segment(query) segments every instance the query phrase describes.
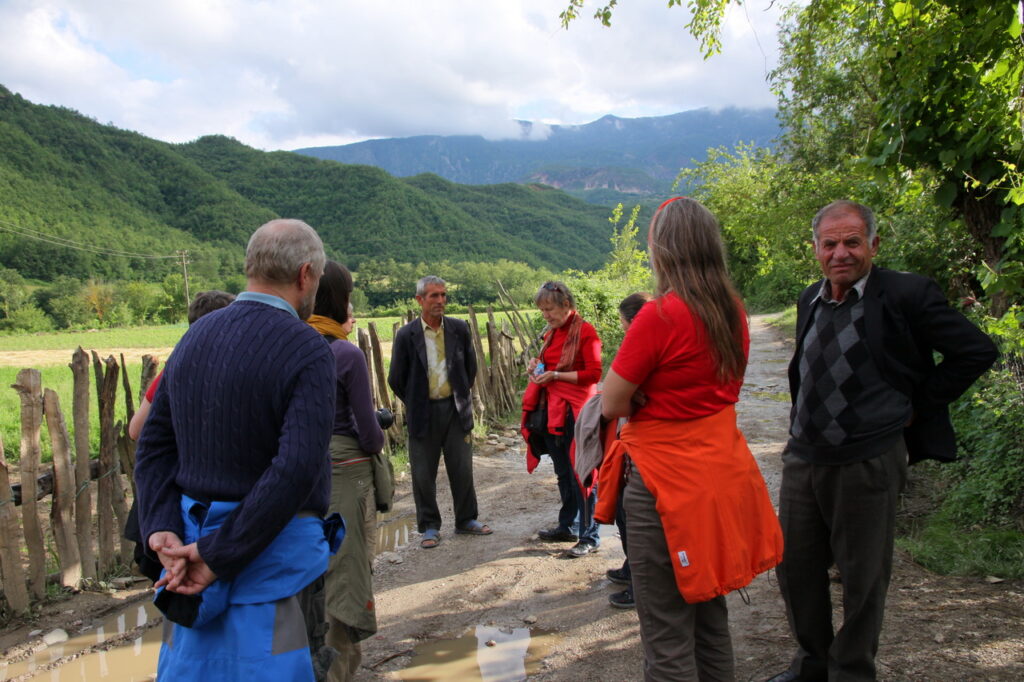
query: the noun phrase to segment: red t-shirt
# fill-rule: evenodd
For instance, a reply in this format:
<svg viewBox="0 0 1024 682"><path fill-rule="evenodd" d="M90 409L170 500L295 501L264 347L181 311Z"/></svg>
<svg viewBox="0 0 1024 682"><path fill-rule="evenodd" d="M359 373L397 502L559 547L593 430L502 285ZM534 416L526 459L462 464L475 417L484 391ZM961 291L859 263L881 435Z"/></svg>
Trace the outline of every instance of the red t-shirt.
<svg viewBox="0 0 1024 682"><path fill-rule="evenodd" d="M162 369L154 378L147 389L145 395L145 399L152 403L154 399L156 391L162 377L163 371Z"/></svg>
<svg viewBox="0 0 1024 682"><path fill-rule="evenodd" d="M707 342L704 325L673 292L654 301L648 302L635 317L613 362L612 368L617 374L631 383L637 384L647 397L647 404L635 412L631 419L640 421L657 419L684 420L711 415L738 401L742 380L721 384L716 374L717 367ZM744 355L749 353L749 334L745 314L741 311Z"/></svg>
<svg viewBox="0 0 1024 682"><path fill-rule="evenodd" d="M577 353L571 368L563 371L578 371L577 385L584 386L595 384L600 380L602 371L601 348L601 343L595 329L590 323L583 321L580 330L580 341ZM572 317L579 314L573 311L562 326L553 330L553 336L550 343L544 350L540 360L545 363L545 371L556 371L560 359Z"/></svg>

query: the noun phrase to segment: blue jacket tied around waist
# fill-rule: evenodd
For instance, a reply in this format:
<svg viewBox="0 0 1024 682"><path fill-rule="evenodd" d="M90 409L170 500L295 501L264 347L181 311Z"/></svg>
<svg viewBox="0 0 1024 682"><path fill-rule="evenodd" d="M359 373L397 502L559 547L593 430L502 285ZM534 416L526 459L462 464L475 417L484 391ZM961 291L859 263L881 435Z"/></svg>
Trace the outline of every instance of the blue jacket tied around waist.
<svg viewBox="0 0 1024 682"><path fill-rule="evenodd" d="M161 588L153 599L167 618L157 678L180 680L236 679L257 680L313 680L313 674L303 618L295 595L327 570L329 555L337 551L344 536L344 522L335 514L325 521L314 516L293 518L263 552L231 580L216 580L197 596L178 595ZM201 502L183 494L181 505L186 545L218 528L237 506L237 502Z"/></svg>

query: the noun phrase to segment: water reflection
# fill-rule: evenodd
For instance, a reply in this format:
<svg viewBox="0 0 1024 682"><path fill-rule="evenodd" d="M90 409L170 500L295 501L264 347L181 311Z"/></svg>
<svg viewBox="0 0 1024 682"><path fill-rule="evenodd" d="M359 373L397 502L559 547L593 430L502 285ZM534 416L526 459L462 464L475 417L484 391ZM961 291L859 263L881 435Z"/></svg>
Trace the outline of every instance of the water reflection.
<svg viewBox="0 0 1024 682"><path fill-rule="evenodd" d="M429 642L417 647L412 660L406 669L398 673L400 679L410 682L422 682L446 680L493 682L519 682L538 672L541 660L549 653L555 635L548 632L523 628L502 628L480 625L458 639Z"/></svg>
<svg viewBox="0 0 1024 682"><path fill-rule="evenodd" d="M130 682L154 679L161 638L162 628L154 624L130 642L107 651L96 652L80 657L51 670L44 669L62 658L74 655L115 638L160 617L159 611L148 600L106 618L96 627L68 640L49 646L37 652L29 659L11 664L0 663L0 681L26 676L28 680L48 678L52 682L70 682L115 679Z"/></svg>

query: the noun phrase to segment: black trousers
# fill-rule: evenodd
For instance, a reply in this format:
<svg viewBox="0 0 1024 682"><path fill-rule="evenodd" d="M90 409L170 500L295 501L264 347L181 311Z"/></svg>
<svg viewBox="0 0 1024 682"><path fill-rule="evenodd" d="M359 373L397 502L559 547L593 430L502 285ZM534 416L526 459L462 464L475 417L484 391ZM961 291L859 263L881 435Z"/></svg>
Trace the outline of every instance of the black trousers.
<svg viewBox="0 0 1024 682"><path fill-rule="evenodd" d="M906 482L907 454L902 438L898 444L876 457L859 462L834 466L810 464L789 452L784 452L779 515L785 543L784 557L777 572L790 626L799 647L790 669L805 680L875 680L875 661L884 613L886 595L891 575L895 518L899 497ZM840 570L843 590L843 621L837 632L833 630L832 607L828 570L834 561Z"/></svg>
<svg viewBox="0 0 1024 682"><path fill-rule="evenodd" d="M456 528L477 519L478 511L472 472L472 444L471 433L462 430L453 399L429 401L430 417L428 433L422 438L409 437L409 457L418 529L421 533L428 529L440 529L442 521L436 498L436 478L442 452L453 499Z"/></svg>

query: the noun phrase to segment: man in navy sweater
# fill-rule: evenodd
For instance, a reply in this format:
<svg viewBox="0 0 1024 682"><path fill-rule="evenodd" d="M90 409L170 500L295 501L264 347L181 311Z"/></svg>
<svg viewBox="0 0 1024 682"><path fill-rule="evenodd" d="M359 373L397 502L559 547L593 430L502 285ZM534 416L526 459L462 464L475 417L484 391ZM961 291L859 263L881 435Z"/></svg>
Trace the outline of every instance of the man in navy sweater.
<svg viewBox="0 0 1024 682"><path fill-rule="evenodd" d="M322 518L328 508L330 479L328 447L335 408L334 362L327 344L304 320L310 314L325 260L322 242L313 229L299 220L274 220L256 230L246 252L247 289L231 305L198 320L182 338L168 362L137 450L136 477L142 535L165 568L158 600L169 620L179 624L162 647L158 674L163 679L314 679L301 612L295 595L326 570L327 551Z"/></svg>

